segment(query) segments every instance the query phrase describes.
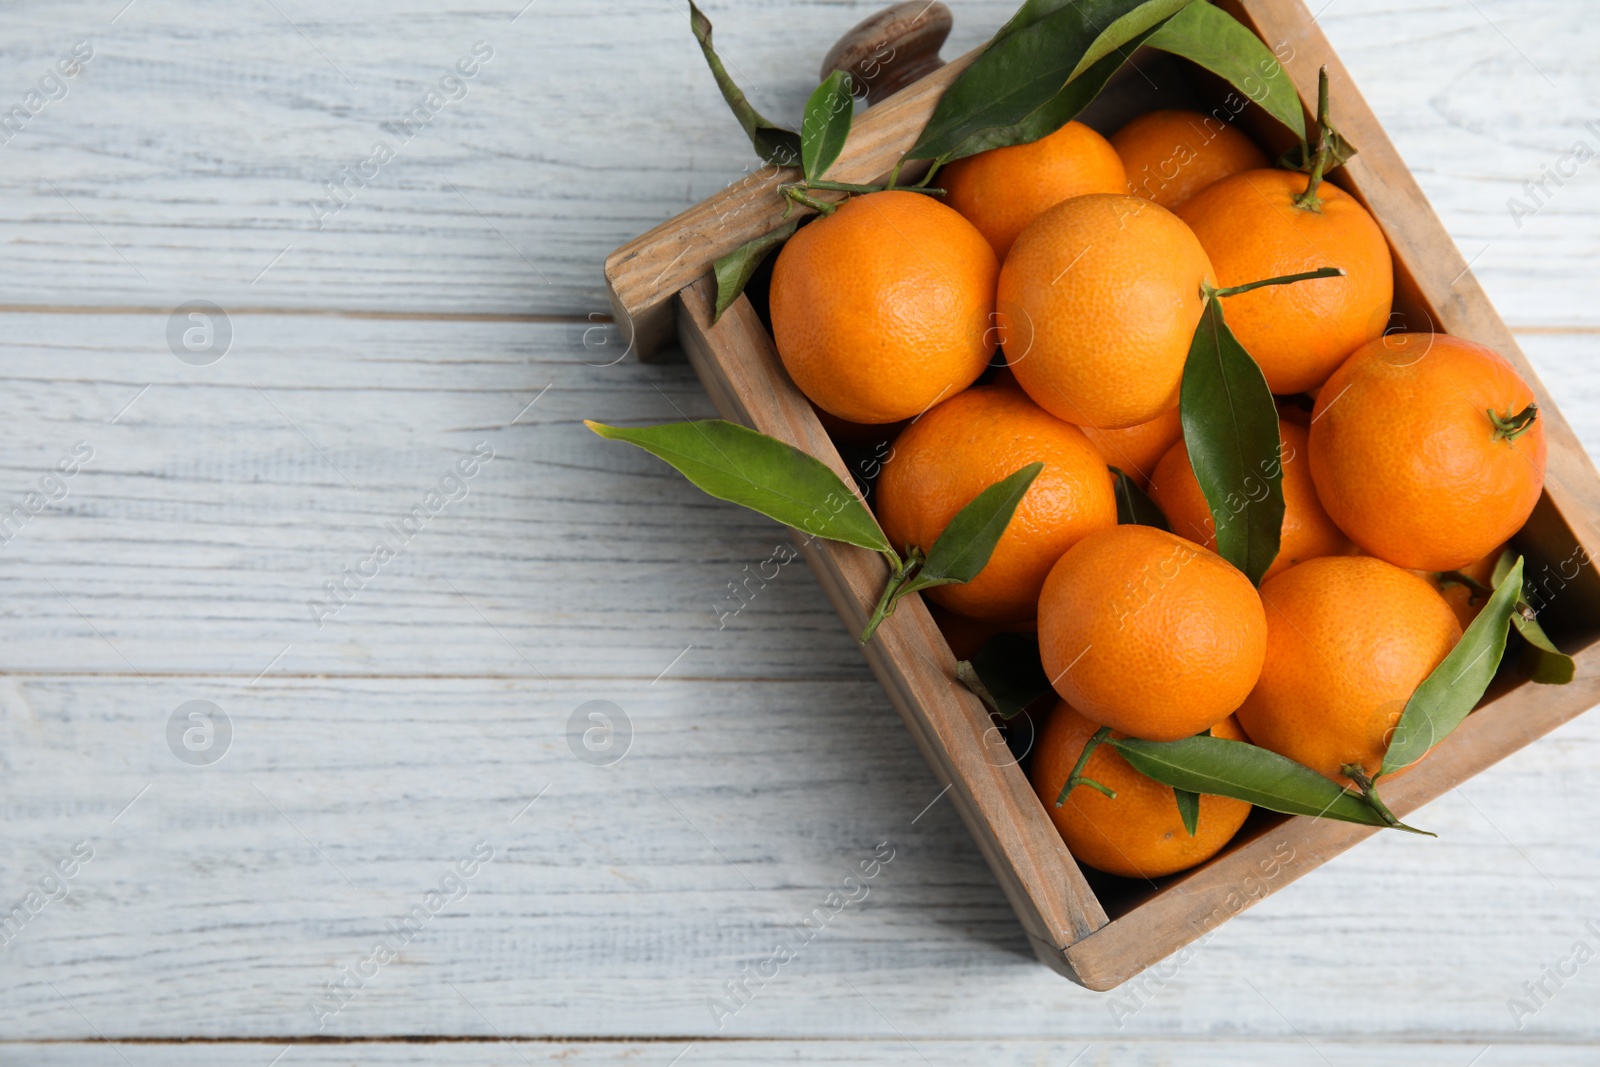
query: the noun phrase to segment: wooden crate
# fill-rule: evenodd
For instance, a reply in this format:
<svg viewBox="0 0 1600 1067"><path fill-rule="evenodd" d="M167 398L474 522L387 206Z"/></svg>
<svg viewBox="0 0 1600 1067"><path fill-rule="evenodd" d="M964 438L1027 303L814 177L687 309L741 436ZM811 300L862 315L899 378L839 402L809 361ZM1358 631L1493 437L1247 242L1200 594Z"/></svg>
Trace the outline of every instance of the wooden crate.
<svg viewBox="0 0 1600 1067"><path fill-rule="evenodd" d="M1257 812L1226 850L1198 868L1146 884L1079 869L983 706L955 678L955 658L919 598L910 597L865 650L865 656L989 862L1041 961L1093 990L1111 989L1375 832L1367 826ZM1600 548L1600 478L1301 0L1238 0L1222 4L1277 52L1303 103L1314 105L1319 66L1329 69L1335 123L1361 153L1332 179L1367 205L1388 237L1395 264L1397 327L1448 333L1485 343L1508 357L1534 389L1546 424L1548 464L1544 496L1517 541L1531 583L1545 588L1544 624L1577 661L1577 677L1566 687L1537 686L1502 674L1476 712L1415 769L1385 786L1385 800L1402 817L1600 701L1600 582L1589 562ZM824 461L849 483L844 463L810 406L786 375L762 319L744 296L713 326L711 261L779 224L784 207L775 187L795 174L767 168L616 251L605 264L618 324L642 355L675 333L722 416L794 444ZM972 57L966 56L936 71L861 115L830 178L852 182L878 181L914 141L942 91ZM1125 70L1082 119L1107 131L1154 105L1215 106L1228 89L1175 59L1141 54L1136 61L1146 76ZM888 576L884 559L870 551L820 540L802 549L850 632L859 632ZM1240 120L1274 152L1287 146L1288 135L1250 108Z"/></svg>

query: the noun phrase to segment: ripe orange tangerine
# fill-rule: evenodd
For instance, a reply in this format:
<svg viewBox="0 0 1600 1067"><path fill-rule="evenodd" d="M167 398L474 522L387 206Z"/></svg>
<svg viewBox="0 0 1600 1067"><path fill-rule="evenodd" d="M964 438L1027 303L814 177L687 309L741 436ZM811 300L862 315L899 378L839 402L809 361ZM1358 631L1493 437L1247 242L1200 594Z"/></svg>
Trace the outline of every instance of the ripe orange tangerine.
<svg viewBox="0 0 1600 1067"><path fill-rule="evenodd" d="M944 202L970 220L985 237L1002 262L1022 230L1047 209L1067 199L1091 193L1120 193L1128 188L1122 161L1107 140L1088 126L1073 120L1051 134L1031 143L994 149L951 162L936 174L937 184L947 190Z"/></svg>
<svg viewBox="0 0 1600 1067"><path fill-rule="evenodd" d="M1161 458L1183 436L1179 409L1174 407L1149 421L1122 429L1105 430L1084 426L1084 433L1100 451L1109 465L1123 471L1142 489L1147 486Z"/></svg>
<svg viewBox="0 0 1600 1067"><path fill-rule="evenodd" d="M1046 464L1022 499L984 568L972 582L932 587L925 592L926 597L964 616L994 624L1030 622L1035 616L1041 587L1055 560L1087 534L1115 526L1117 517L1112 478L1102 457L1079 429L1045 412L1019 390L1002 386L978 386L938 405L912 423L894 442L892 456L885 461L877 489L877 514L887 537L896 548L914 544L927 552L957 512L989 486L1035 461Z"/></svg>
<svg viewBox="0 0 1600 1067"><path fill-rule="evenodd" d="M1242 131L1211 116L1187 110L1166 109L1145 113L1123 126L1110 140L1125 167L1131 192L1173 211L1210 184L1239 172L1269 167L1269 159Z"/></svg>
<svg viewBox="0 0 1600 1067"><path fill-rule="evenodd" d="M1172 789L1141 774L1110 746L1100 745L1090 756L1082 774L1116 792L1113 798L1085 785L1076 786L1059 809L1055 803L1083 748L1099 727L1062 701L1050 716L1036 744L1030 777L1036 792L1075 859L1100 870L1125 877L1155 878L1189 868L1215 855L1233 838L1250 813L1250 803L1222 796L1201 795L1195 836L1190 836L1183 824ZM1248 740L1230 715L1211 727L1212 736L1239 741Z"/></svg>
<svg viewBox="0 0 1600 1067"><path fill-rule="evenodd" d="M1266 657L1257 685L1235 714L1254 743L1295 760L1345 785L1350 783L1340 770L1344 764L1360 764L1370 776L1378 771L1393 730L1414 690L1434 670L1462 635L1453 610L1424 579L1371 556L1329 556L1310 560L1289 569L1263 584L1259 595L1266 606Z"/></svg>
<svg viewBox="0 0 1600 1067"><path fill-rule="evenodd" d="M1039 603L1039 641L1043 666L1057 693L1091 720L1145 740L1177 740L1201 732L1227 717L1255 687L1266 651L1267 627L1261 601L1249 579L1219 556L1173 534L1148 526L1123 525L1088 535L1059 559L1046 579Z"/></svg>
<svg viewBox="0 0 1600 1067"><path fill-rule="evenodd" d="M1263 576L1263 581L1305 560L1321 556L1349 554L1353 545L1327 514L1317 496L1308 462L1308 430L1294 423L1280 422L1282 489L1286 508L1281 528L1279 552ZM1151 483L1150 494L1167 518L1173 532L1215 551L1216 545L1216 526L1210 507L1193 472L1185 444L1181 440L1171 448L1158 465Z"/></svg>
<svg viewBox="0 0 1600 1067"><path fill-rule="evenodd" d="M1331 518L1363 549L1398 566L1425 571L1451 570L1482 559L1521 528L1540 498L1546 457L1545 431L1531 389L1505 359L1486 346L1441 334L1389 334L1355 351L1319 392L1310 433L1310 469L1320 498Z"/></svg>
<svg viewBox="0 0 1600 1067"><path fill-rule="evenodd" d="M992 317L998 263L986 240L962 215L922 193L886 191L849 198L829 216L812 220L785 243L775 262L770 292L770 309L775 345L789 375L812 402L837 417L859 424L891 423L916 416L941 399L954 396L980 376L995 346Z"/></svg>
<svg viewBox="0 0 1600 1067"><path fill-rule="evenodd" d="M1345 275L1261 288L1224 299L1226 321L1242 346L1257 360L1274 394L1293 394L1319 387L1350 352L1387 329L1393 294L1393 268L1384 233L1357 200L1325 181L1316 190L1322 204L1314 211L1294 204L1309 184L1307 175L1283 170L1253 170L1240 173L1208 186L1177 209L1209 256L1221 286L1227 287L1329 267L1343 268Z"/></svg>
<svg viewBox="0 0 1600 1067"><path fill-rule="evenodd" d="M1019 384L1041 407L1062 419L1087 427L1118 429L1149 422L1176 406L1183 369L1203 307L1202 284L1211 279L1211 267L1199 242L1178 217L1155 204L1130 195L1095 194L1077 197L1056 205L1033 222L1016 241L1001 270L996 304L1005 356Z"/></svg>

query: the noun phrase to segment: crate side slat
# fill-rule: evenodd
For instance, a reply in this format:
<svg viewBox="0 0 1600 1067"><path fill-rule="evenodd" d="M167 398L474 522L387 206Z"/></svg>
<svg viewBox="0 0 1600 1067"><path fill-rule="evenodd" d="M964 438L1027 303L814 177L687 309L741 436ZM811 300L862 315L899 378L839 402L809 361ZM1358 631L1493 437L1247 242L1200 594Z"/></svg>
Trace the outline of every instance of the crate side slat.
<svg viewBox="0 0 1600 1067"><path fill-rule="evenodd" d="M954 658L919 596L905 599L863 652L940 781L951 785L949 795L994 872L1042 961L1066 974L1061 949L1107 924L1109 920L1003 741L996 737L986 710L956 679ZM723 416L790 443L821 459L850 485L850 475L806 399L783 372L769 336L747 300L742 297L712 326L713 284L705 278L680 294L678 321L681 342L690 361ZM860 632L887 578L888 566L876 553L845 544L796 538L851 633Z"/></svg>

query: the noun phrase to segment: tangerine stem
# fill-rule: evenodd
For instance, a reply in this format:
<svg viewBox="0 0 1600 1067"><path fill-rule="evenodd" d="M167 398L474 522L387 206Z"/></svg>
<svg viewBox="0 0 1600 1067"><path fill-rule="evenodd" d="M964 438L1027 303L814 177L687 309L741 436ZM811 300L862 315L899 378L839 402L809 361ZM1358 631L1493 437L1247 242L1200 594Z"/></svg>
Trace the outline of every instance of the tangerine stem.
<svg viewBox="0 0 1600 1067"><path fill-rule="evenodd" d="M912 547L908 551L906 560L902 561L897 558L891 563L891 575L859 639L860 645L866 645L879 627L893 612L899 600L910 591L908 587L914 573L921 565L923 557L919 549Z"/></svg>
<svg viewBox="0 0 1600 1067"><path fill-rule="evenodd" d="M1055 806L1059 808L1063 805L1071 792L1077 785L1084 785L1095 789L1112 800L1116 798L1116 792L1098 781L1085 777L1082 773L1092 753L1104 742L1110 738L1111 731L1110 727L1100 727L1086 743L1065 783L1058 795Z"/></svg>
<svg viewBox="0 0 1600 1067"><path fill-rule="evenodd" d="M1324 267L1311 271L1267 279L1230 287L1214 289L1211 295L1219 297L1228 297L1260 288L1322 278L1341 277L1346 273L1343 269L1334 267Z"/></svg>
<svg viewBox="0 0 1600 1067"><path fill-rule="evenodd" d="M1389 827L1425 836L1437 837L1436 834L1409 826L1400 821L1379 797L1373 780L1360 764L1348 764L1341 765L1341 772L1352 780L1360 790L1359 796Z"/></svg>
<svg viewBox="0 0 1600 1067"><path fill-rule="evenodd" d="M839 206L835 203L820 200L810 196L800 188L800 182L779 187L782 194L793 202L801 204L814 210L824 216L831 215Z"/></svg>
<svg viewBox="0 0 1600 1067"><path fill-rule="evenodd" d="M1532 427L1538 417L1538 406L1536 401L1514 415L1500 416L1490 408L1486 412L1495 429L1495 437L1512 440Z"/></svg>
<svg viewBox="0 0 1600 1067"><path fill-rule="evenodd" d="M1317 122L1318 132L1318 141L1307 189L1293 200L1295 207L1314 212L1320 212L1323 201L1315 193L1321 182L1332 151L1329 116L1329 81L1326 65L1319 69L1319 96Z"/></svg>
<svg viewBox="0 0 1600 1067"><path fill-rule="evenodd" d="M1441 584L1458 584L1468 589L1471 594L1471 602L1475 603L1492 595L1493 590L1489 587L1458 570L1439 572L1438 577Z"/></svg>
<svg viewBox="0 0 1600 1067"><path fill-rule="evenodd" d="M820 180L806 180L802 185L807 189L848 192L853 193L870 193L884 191L892 187L874 185L833 182ZM900 191L909 191L941 196L946 194L946 190L919 186L903 187Z"/></svg>

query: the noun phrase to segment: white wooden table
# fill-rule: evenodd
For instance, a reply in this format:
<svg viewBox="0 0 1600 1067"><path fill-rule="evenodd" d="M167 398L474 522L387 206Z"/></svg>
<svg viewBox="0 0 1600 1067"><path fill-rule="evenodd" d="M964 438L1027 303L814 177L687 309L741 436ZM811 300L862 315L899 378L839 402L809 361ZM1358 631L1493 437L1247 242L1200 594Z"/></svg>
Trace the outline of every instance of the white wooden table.
<svg viewBox="0 0 1600 1067"><path fill-rule="evenodd" d="M1188 961L1106 996L1076 988L1035 964L997 886L809 574L789 566L720 629L714 604L782 538L776 526L698 495L649 457L593 438L579 420L665 420L712 411L686 366L643 366L584 345L606 251L736 178L751 160L689 37L683 0L541 0L467 4L56 0L0 8L0 115L24 107L0 137L0 515L14 515L0 541L0 907L24 906L0 947L0 1064L681 1063L1150 1063L1578 1064L1600 1062L1600 961L1553 980L1578 941L1600 952L1600 716L1580 719L1416 815L1440 840L1380 836L1227 924ZM1570 163L1577 141L1600 154L1600 32L1583 0L1320 0L1323 25L1581 436L1600 447L1600 162ZM877 0L709 2L722 50L764 111L793 121L827 45ZM811 937L798 925L880 841L894 850L869 892ZM568 739L596 699L632 731L625 757L608 765ZM184 362L168 341L174 307L201 299L225 308L232 339L193 337ZM954 0L956 55L998 27L1012 0ZM797 954L741 1006L726 990L782 943ZM463 57L476 74L445 86L428 122L400 123ZM188 701L211 701L215 734L181 743ZM1534 205L1523 184L1558 166L1578 172ZM75 49L93 51L72 78L48 79ZM1518 221L1508 197L1540 209Z"/></svg>

